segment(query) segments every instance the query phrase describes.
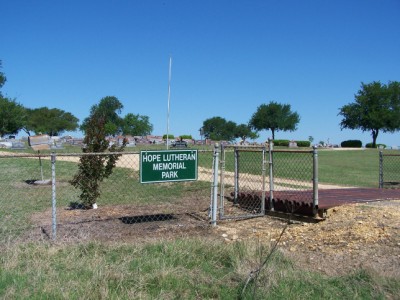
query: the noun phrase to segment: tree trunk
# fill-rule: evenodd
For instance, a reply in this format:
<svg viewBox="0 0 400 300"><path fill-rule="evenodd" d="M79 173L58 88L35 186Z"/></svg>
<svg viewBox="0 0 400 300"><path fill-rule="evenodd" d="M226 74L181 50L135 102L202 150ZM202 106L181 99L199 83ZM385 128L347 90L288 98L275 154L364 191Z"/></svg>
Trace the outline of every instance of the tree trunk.
<svg viewBox="0 0 400 300"><path fill-rule="evenodd" d="M372 145L373 148L376 148L376 141L379 133L379 129L373 129L372 132L372 136L373 140Z"/></svg>
<svg viewBox="0 0 400 300"><path fill-rule="evenodd" d="M275 140L275 129L273 128L271 128L272 136L272 140Z"/></svg>

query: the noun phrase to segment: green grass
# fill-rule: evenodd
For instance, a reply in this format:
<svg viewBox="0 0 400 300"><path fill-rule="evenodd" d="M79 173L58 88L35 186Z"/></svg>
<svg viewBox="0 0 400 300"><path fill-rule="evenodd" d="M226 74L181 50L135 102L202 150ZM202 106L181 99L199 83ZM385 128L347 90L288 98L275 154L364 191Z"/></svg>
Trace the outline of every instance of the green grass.
<svg viewBox="0 0 400 300"><path fill-rule="evenodd" d="M379 151L374 149L369 149L365 150L343 151L318 151L319 161L319 181L322 183L330 183L342 185L366 187L379 187Z"/></svg>
<svg viewBox="0 0 400 300"><path fill-rule="evenodd" d="M269 299L373 299L396 298L400 293L400 279L385 278L364 270L357 270L345 276L328 277L314 272L305 272L297 267L277 251L261 273L255 286L253 281L241 295L249 272L255 269L260 258L260 245L252 242L229 244L197 238L187 238L170 241L166 240L144 244L114 244L94 243L67 245L50 245L33 243L11 247L2 252L0 259L0 297L6 299L242 299ZM264 248L261 253L267 254L269 248Z"/></svg>

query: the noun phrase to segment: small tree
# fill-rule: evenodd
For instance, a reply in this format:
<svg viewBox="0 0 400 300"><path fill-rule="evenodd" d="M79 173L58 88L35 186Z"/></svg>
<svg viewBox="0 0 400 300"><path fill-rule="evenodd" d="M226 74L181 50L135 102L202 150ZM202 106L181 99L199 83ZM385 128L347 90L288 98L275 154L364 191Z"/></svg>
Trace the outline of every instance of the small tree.
<svg viewBox="0 0 400 300"><path fill-rule="evenodd" d="M295 112L291 112L291 106L288 104L280 104L275 102L271 102L268 104L263 104L258 107L256 112L253 115L249 123L252 128L259 131L264 130L271 130L272 134L272 139L275 140L275 132L280 130L285 131L293 131L297 129L297 124L299 123L300 119L299 115Z"/></svg>
<svg viewBox="0 0 400 300"><path fill-rule="evenodd" d="M380 131L385 132L394 132L400 130L400 82L393 81L388 83L387 85L379 83L379 81L368 84L361 83L361 88L355 96L355 102L341 107L339 113L343 118L340 124L341 129L359 129L363 131L371 131L372 141L374 149L376 146L376 141Z"/></svg>
<svg viewBox="0 0 400 300"><path fill-rule="evenodd" d="M121 127L123 123L123 119L119 115L123 109L123 105L116 96L107 96L102 98L99 103L91 107L90 116L83 120L83 122L80 128L82 131L86 131L86 127L88 126L89 119L94 115L103 116L105 121L106 122L104 126L106 135L111 135L115 136L121 132Z"/></svg>
<svg viewBox="0 0 400 300"><path fill-rule="evenodd" d="M78 127L78 118L77 118L69 112L66 112L60 109L54 108L50 109L46 107L43 107L35 109L27 109L27 119L23 129L29 136L31 131L35 132L37 135L39 132L47 134L51 136L57 136L61 135L64 131L75 131Z"/></svg>
<svg viewBox="0 0 400 300"><path fill-rule="evenodd" d="M6 81L6 77L3 72L0 71L0 88L3 86ZM2 67L2 62L0 59L0 70ZM1 93L0 91L0 95L1 97Z"/></svg>
<svg viewBox="0 0 400 300"><path fill-rule="evenodd" d="M235 138L239 138L244 142L245 142L247 138L254 139L258 138L258 134L252 130L250 126L245 124L241 124L237 126L236 127L235 132L234 134Z"/></svg>
<svg viewBox="0 0 400 300"><path fill-rule="evenodd" d="M81 191L80 198L85 209L91 208L100 195L100 184L103 180L111 175L112 171L115 166L120 154L110 154L108 155L83 155L80 159L79 168L77 173L72 180L71 183L75 188L79 188ZM101 153L106 151L115 152L122 152L127 142L125 138L122 145L118 149L115 144L109 147L109 143L106 139L106 117L94 113L87 119L86 128L86 134L84 140L84 144L83 153Z"/></svg>
<svg viewBox="0 0 400 300"><path fill-rule="evenodd" d="M164 140L166 140L168 136L168 139L173 139L176 137L172 134L167 134L169 135L165 134L164 134L162 138Z"/></svg>
<svg viewBox="0 0 400 300"><path fill-rule="evenodd" d="M122 123L122 131L124 135L141 136L150 135L153 130L153 125L151 124L148 116L141 115L137 114L135 115L131 113L129 113L123 118Z"/></svg>
<svg viewBox="0 0 400 300"><path fill-rule="evenodd" d="M216 141L223 140L230 141L234 139L234 135L236 127L237 126L235 122L231 121L227 121L227 120L221 117L213 117L208 119L203 122L203 130L205 137Z"/></svg>
<svg viewBox="0 0 400 300"><path fill-rule="evenodd" d="M0 90L0 137L6 134L17 134L23 127L25 123L26 119L26 110L21 104L17 103L14 99L10 99L2 95ZM3 72L0 71L0 89L6 81L6 78ZM0 70L2 67L2 63L0 59Z"/></svg>
<svg viewBox="0 0 400 300"><path fill-rule="evenodd" d="M6 134L17 134L24 126L26 118L26 109L20 104L15 101L4 97L0 94L0 137Z"/></svg>

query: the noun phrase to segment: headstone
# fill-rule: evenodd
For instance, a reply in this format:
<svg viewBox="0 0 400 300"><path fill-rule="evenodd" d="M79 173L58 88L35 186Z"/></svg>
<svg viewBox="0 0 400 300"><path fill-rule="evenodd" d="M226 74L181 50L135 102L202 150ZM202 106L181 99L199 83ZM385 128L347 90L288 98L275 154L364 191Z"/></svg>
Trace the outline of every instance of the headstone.
<svg viewBox="0 0 400 300"><path fill-rule="evenodd" d="M50 149L50 137L47 135L38 135L36 136L29 136L28 139L28 143L31 148L36 151Z"/></svg>
<svg viewBox="0 0 400 300"><path fill-rule="evenodd" d="M17 150L21 150L26 149L25 143L21 141L17 141L19 142L13 142L12 145L11 149Z"/></svg>
<svg viewBox="0 0 400 300"><path fill-rule="evenodd" d="M58 142L54 143L52 146L51 144L51 149L56 149L54 150L60 149L64 149L63 144L61 142Z"/></svg>

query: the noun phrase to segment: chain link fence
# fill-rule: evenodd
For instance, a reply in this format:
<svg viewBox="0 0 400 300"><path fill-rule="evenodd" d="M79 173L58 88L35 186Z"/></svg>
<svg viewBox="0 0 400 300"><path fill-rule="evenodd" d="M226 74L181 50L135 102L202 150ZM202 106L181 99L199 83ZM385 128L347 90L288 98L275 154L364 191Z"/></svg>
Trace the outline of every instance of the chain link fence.
<svg viewBox="0 0 400 300"><path fill-rule="evenodd" d="M0 239L2 243L20 240L56 239L65 241L88 239L110 240L163 235L176 231L194 230L207 224L211 190L213 151L198 150L198 181L141 184L139 178L140 164L139 160L140 152L125 152L121 153L110 176L99 183L100 193L96 201L97 209L83 209L80 198L81 190L74 187L70 182L78 171L80 159L85 155L96 157L102 156L107 157L109 153L84 154L80 153L34 154L29 155L3 152L0 156Z"/></svg>
<svg viewBox="0 0 400 300"><path fill-rule="evenodd" d="M134 239L138 237L155 237L188 232L201 229L208 225L210 218L213 225L219 220L262 216L268 211L280 211L305 215L314 215L318 209L318 151L274 150L272 144L260 147L240 146L224 146L210 150L198 150L198 180L178 182L150 183L140 183L140 152L129 152L117 153L118 157L111 175L100 182L99 196L96 201L97 209L84 209L80 198L81 190L70 184L79 169L79 162L84 157L92 157L104 164L110 153L85 154L81 153L29 154L10 152L1 152L0 157L0 240L3 244L40 239L55 239L63 241L78 240L117 240ZM395 151L380 151L380 188L400 188L400 154Z"/></svg>
<svg viewBox="0 0 400 300"><path fill-rule="evenodd" d="M380 151L379 154L379 188L387 188L400 189L400 154L396 151L392 151Z"/></svg>

